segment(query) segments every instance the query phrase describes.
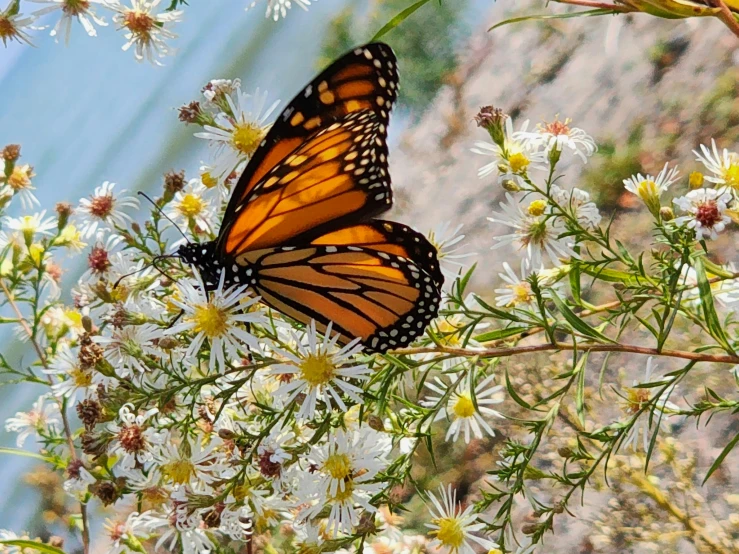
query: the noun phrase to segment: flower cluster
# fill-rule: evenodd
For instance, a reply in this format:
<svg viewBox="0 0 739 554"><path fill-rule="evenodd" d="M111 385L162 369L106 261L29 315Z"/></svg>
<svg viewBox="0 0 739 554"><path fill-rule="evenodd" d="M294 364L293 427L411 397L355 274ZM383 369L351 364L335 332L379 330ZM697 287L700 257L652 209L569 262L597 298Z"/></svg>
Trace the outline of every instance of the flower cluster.
<svg viewBox="0 0 739 554"><path fill-rule="evenodd" d="M183 241L198 243L214 240L233 180L264 138L273 109L264 93L244 94L238 80L212 80L202 89L203 98L180 109L181 120L203 128L195 135L209 142L215 159L192 181L182 172L168 172L146 222L136 221L141 202L114 183L105 182L75 204L58 203L53 217L43 212L2 218L0 272L3 297L13 316L5 319L38 355L30 366L0 358L0 369L16 380L49 384L29 412L20 412L5 422L21 447L35 437L47 462L64 472L63 488L85 518L89 507L111 506L116 515L104 525L110 554L161 548L189 554L269 547L277 551L312 553L329 551L403 554L431 549L456 554L479 551L532 553L576 492L588 485L602 462L628 449L651 453L650 443L677 418L736 406L716 395L712 403L676 404L678 386L700 363L734 361L737 342L716 311L734 302L735 272L705 257L705 240L726 231L735 202L734 153L703 147L698 155L708 174L691 174L686 195L671 202L682 213L676 218L661 197L679 183L678 171L667 166L656 177L637 175L625 180L626 190L642 199L657 240L651 259L629 253L629 245L614 240L589 192L566 185L556 174L561 161L586 162L597 152L593 138L567 120L517 129L502 111L484 107L477 119L491 139L474 145L475 152L492 158L479 173L503 199L490 217L493 247L516 255L491 274L489 294L468 293L472 271L459 226L443 223L428 234L449 279L442 310L417 343L380 356L367 354L358 340L344 341L332 325L300 324L264 306L250 286L203 282L203 277L172 254ZM644 379L629 374L628 386L616 386L596 417L591 363L601 353L648 355ZM4 148L0 209L16 201L28 211L38 206L32 166L21 163L20 146ZM680 325L697 327L722 353L661 349ZM87 267L67 295L61 294L64 260L82 253ZM659 356L691 359L683 368L657 376ZM540 352L552 356L523 372L506 358L532 359ZM542 454L548 439L569 441L554 448L556 460ZM427 471L430 464L465 464L465 470ZM531 511L523 525L515 520L516 507ZM612 379L605 357L599 379ZM485 457L492 462L482 469L470 461ZM464 495L451 484L464 481Z"/></svg>
<svg viewBox="0 0 739 554"><path fill-rule="evenodd" d="M20 13L21 0L9 0L8 6L0 12L0 40L5 45L13 41L32 44L29 31L40 31L46 29L37 25L38 20L53 13L57 18L51 26L50 34L58 42L61 36L67 45L70 40L73 24L78 23L89 37L97 37L98 28L109 26L108 15L117 30L123 33L125 41L122 50L132 50L137 61L147 61L156 65L162 65L161 59L176 53L168 43L177 37L171 27L182 21L183 11L175 8L188 2L180 0L77 0L23 0L27 2L43 5L29 14ZM294 4L306 11L311 4L310 0L266 0L266 17L276 21L285 17ZM246 9L256 6L257 0L253 0Z"/></svg>

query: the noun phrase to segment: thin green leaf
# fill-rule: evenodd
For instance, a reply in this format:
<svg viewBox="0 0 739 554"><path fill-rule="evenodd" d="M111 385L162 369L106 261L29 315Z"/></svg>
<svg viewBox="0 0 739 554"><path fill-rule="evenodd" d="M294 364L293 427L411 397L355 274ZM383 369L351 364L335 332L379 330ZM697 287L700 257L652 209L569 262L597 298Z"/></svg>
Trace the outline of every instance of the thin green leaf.
<svg viewBox="0 0 739 554"><path fill-rule="evenodd" d="M733 449L739 441L739 433L732 438L732 439L724 448L712 465L702 483L705 484L706 482L721 464L727 456Z"/></svg>
<svg viewBox="0 0 739 554"><path fill-rule="evenodd" d="M726 279L734 278L734 273L719 265L703 257L702 262L706 270L706 272L718 277Z"/></svg>
<svg viewBox="0 0 739 554"><path fill-rule="evenodd" d="M565 303L557 294L553 289L550 292L552 300L557 308L572 328L574 330L593 339L603 342L614 343L614 341L607 337L578 317Z"/></svg>
<svg viewBox="0 0 739 554"><path fill-rule="evenodd" d="M0 447L0 454L8 454L31 458L39 460L50 463L51 459L42 455L37 453L14 448L6 447Z"/></svg>
<svg viewBox="0 0 739 554"><path fill-rule="evenodd" d="M582 304L581 295L581 288L580 279L581 273L579 265L575 264L572 269L569 273L569 281L572 294L576 304L580 305Z"/></svg>
<svg viewBox="0 0 739 554"><path fill-rule="evenodd" d="M419 0L407 8L402 11L394 17L386 24L372 37L371 41L376 41L402 23L406 19L411 16L414 12L430 1L431 0Z"/></svg>
<svg viewBox="0 0 739 554"><path fill-rule="evenodd" d="M576 411L579 420L582 426L585 427L585 419L584 415L585 407L585 398L584 400L586 367L588 355L588 351L582 356L580 357L574 371L577 373L578 377L576 393Z"/></svg>
<svg viewBox="0 0 739 554"><path fill-rule="evenodd" d="M513 326L502 329L499 329L487 332L474 337L474 340L480 343L495 341L522 333L529 329L529 327L521 327Z"/></svg>
<svg viewBox="0 0 739 554"><path fill-rule="evenodd" d="M630 286L634 286L640 284L638 278L633 274L608 268L599 268L587 265L582 267L582 271L587 274L607 282L619 282Z"/></svg>
<svg viewBox="0 0 739 554"><path fill-rule="evenodd" d="M0 540L0 545L13 546L24 549L32 549L49 554L65 554L64 551L56 547L46 544L30 540L16 539L10 540Z"/></svg>
<svg viewBox="0 0 739 554"><path fill-rule="evenodd" d="M516 403L525 408L531 410L532 406L520 397L513 387L509 375L507 367L505 370L505 376L507 392Z"/></svg>
<svg viewBox="0 0 739 554"><path fill-rule="evenodd" d="M702 258L696 258L694 266L697 276L701 305L705 320L712 337L730 354L735 355L735 352L731 346L720 323L715 307L711 287L707 277L705 267Z"/></svg>
<svg viewBox="0 0 739 554"><path fill-rule="evenodd" d="M599 8L597 9L559 14L540 14L518 17L505 20L489 28L488 32L508 24L530 21L539 21L563 19L567 19L579 17L588 17L613 14L618 14L619 12L609 9Z"/></svg>

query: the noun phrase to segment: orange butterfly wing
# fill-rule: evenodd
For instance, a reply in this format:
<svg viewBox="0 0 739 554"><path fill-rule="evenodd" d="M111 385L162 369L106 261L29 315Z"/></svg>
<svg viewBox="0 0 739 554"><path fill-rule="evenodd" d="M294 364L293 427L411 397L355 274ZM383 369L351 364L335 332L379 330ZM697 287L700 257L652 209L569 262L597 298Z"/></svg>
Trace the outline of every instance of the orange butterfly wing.
<svg viewBox="0 0 739 554"><path fill-rule="evenodd" d="M312 135L350 114L361 111L368 111L374 114L380 136L385 137L390 111L398 94L398 77L395 56L389 46L381 43L371 43L356 49L334 62L293 99L282 113L252 157L234 189L224 217L224 223L218 239L219 250L224 253L233 252L234 241L229 236L233 222L241 208L249 201L258 184L269 178L268 174L276 168ZM384 141L379 147L386 158L387 150Z"/></svg>
<svg viewBox="0 0 739 554"><path fill-rule="evenodd" d="M253 270L254 289L269 306L304 324L314 319L322 331L332 321L334 331L341 333L343 344L359 336L368 351L381 352L411 343L438 313L443 278L439 269L434 248L424 236L402 224L385 221L372 221L330 232L301 247L276 247L243 253L236 260L238 264L247 265Z"/></svg>
<svg viewBox="0 0 739 554"><path fill-rule="evenodd" d="M387 161L385 135L375 113L365 110L349 114L313 135L266 175L252 190L247 200L237 204L230 220L224 218L223 241L221 246L224 254L233 257L243 252L288 244L301 244L329 230L350 222L363 221L386 210L393 204Z"/></svg>

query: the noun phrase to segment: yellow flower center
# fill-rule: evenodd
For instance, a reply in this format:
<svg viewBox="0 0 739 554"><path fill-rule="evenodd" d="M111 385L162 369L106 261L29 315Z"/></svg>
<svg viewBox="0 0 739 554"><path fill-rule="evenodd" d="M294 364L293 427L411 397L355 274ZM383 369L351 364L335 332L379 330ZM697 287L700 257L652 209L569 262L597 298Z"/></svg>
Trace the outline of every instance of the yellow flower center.
<svg viewBox="0 0 739 554"><path fill-rule="evenodd" d="M197 333L203 333L210 339L223 335L228 328L228 317L226 312L208 301L208 304L203 304L196 306L194 313L190 320L195 323L194 331Z"/></svg>
<svg viewBox="0 0 739 554"><path fill-rule="evenodd" d="M463 544L465 535L460 522L457 518L449 517L445 518L439 518L434 520L434 523L439 526L439 529L434 532L437 538L443 545L451 548L452 552L456 552Z"/></svg>
<svg viewBox="0 0 739 554"><path fill-rule="evenodd" d="M704 182L704 176L701 172L695 171L690 174L689 179L689 185L690 189L697 189L702 187Z"/></svg>
<svg viewBox="0 0 739 554"><path fill-rule="evenodd" d="M452 322L447 319L445 319L435 324L439 334L439 341L442 345L449 346L456 346L460 344L461 338L458 333L459 329Z"/></svg>
<svg viewBox="0 0 739 554"><path fill-rule="evenodd" d="M529 215L534 216L539 216L544 214L547 204L546 200L540 199L531 202L528 207L527 211L528 211Z"/></svg>
<svg viewBox="0 0 739 554"><path fill-rule="evenodd" d="M235 125L231 141L234 148L246 156L251 156L257 148L263 137L263 129L257 125L251 122L243 122Z"/></svg>
<svg viewBox="0 0 739 554"><path fill-rule="evenodd" d="M329 474L335 479L343 480L352 474L351 461L346 454L333 454L327 458L322 469Z"/></svg>
<svg viewBox="0 0 739 554"><path fill-rule="evenodd" d="M461 394L458 398L453 407L453 411L455 415L459 418L465 419L472 417L475 413L475 409L474 404L469 394Z"/></svg>
<svg viewBox="0 0 739 554"><path fill-rule="evenodd" d="M31 188L31 179L34 175L31 165L25 164L27 165L19 165L15 166L10 176L7 180L7 184L16 192L26 189Z"/></svg>
<svg viewBox="0 0 739 554"><path fill-rule="evenodd" d="M637 192L639 196L643 201L647 202L657 197L658 195L658 190L657 185L654 181L650 180L645 180L640 182L637 188Z"/></svg>
<svg viewBox="0 0 739 554"><path fill-rule="evenodd" d="M129 29L137 38L140 42L149 42L151 39L151 32L155 25L155 21L149 13L139 10L129 10L123 17L123 26Z"/></svg>
<svg viewBox="0 0 739 554"><path fill-rule="evenodd" d="M179 459L178 460L174 460L164 465L162 469L163 474L177 484L184 484L190 481L195 472L195 466L189 459Z"/></svg>
<svg viewBox="0 0 739 554"><path fill-rule="evenodd" d="M177 206L177 211L185 217L191 219L197 216L203 212L205 208L205 203L201 197L191 193L187 193L182 199Z"/></svg>
<svg viewBox="0 0 739 554"><path fill-rule="evenodd" d="M301 363L299 367L301 371L301 378L311 386L316 387L329 383L334 376L336 371L336 367L332 362L329 356L325 353L320 353L316 355L311 354Z"/></svg>
<svg viewBox="0 0 739 554"><path fill-rule="evenodd" d="M353 495L354 485L352 480L348 480L344 482L344 490L337 489L336 493L331 499L336 502L343 502L351 499Z"/></svg>
<svg viewBox="0 0 739 554"><path fill-rule="evenodd" d="M81 369L76 367L68 372L69 375L76 387L81 388L85 388L89 387L92 383L92 374Z"/></svg>
<svg viewBox="0 0 739 554"><path fill-rule="evenodd" d="M523 173L530 164L530 160L522 153L518 152L518 153L511 154L508 158L508 162L510 166L511 170L514 174L518 174Z"/></svg>
<svg viewBox="0 0 739 554"><path fill-rule="evenodd" d="M531 288L529 283L519 283L515 285L508 285L512 292L514 297L511 303L512 305L516 305L522 303L529 303L532 297Z"/></svg>
<svg viewBox="0 0 739 554"><path fill-rule="evenodd" d="M733 163L725 170L723 177L727 185L735 189L739 189L739 164Z"/></svg>
<svg viewBox="0 0 739 554"><path fill-rule="evenodd" d="M636 414L650 398L649 390L644 388L629 388L627 394L627 402L626 411L631 414Z"/></svg>
<svg viewBox="0 0 739 554"><path fill-rule="evenodd" d="M201 174L201 181L205 187L210 188L215 188L218 184L218 180L212 176L210 172L208 171Z"/></svg>

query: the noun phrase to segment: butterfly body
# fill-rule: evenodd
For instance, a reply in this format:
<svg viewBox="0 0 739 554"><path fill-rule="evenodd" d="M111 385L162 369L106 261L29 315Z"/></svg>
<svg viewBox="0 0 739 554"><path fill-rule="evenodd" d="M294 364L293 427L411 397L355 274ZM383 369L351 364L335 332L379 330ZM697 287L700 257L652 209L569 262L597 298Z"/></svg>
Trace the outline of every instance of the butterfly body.
<svg viewBox="0 0 739 554"><path fill-rule="evenodd" d="M269 306L304 324L314 320L321 331L331 323L343 343L359 337L368 351L382 352L411 343L437 314L443 281L435 249L423 235L400 223L373 219L390 208L393 200L387 161L388 153L386 138L389 113L397 95L397 69L392 51L386 44L374 43L358 48L333 63L292 100L260 145L235 186L217 240L208 243L183 245L177 253L186 262L199 268L206 290L216 290L222 280L225 287L247 285Z"/></svg>

